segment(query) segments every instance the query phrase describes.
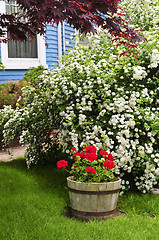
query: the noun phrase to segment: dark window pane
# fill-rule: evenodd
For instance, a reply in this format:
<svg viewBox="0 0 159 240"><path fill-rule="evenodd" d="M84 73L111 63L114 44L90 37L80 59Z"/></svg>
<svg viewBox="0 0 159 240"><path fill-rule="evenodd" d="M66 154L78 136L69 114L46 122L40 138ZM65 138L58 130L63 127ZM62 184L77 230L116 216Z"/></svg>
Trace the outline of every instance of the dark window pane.
<svg viewBox="0 0 159 240"><path fill-rule="evenodd" d="M8 42L8 57L11 58L38 58L37 49L37 37L34 38L32 42L29 42L29 40L23 42L19 41L14 41L12 40Z"/></svg>

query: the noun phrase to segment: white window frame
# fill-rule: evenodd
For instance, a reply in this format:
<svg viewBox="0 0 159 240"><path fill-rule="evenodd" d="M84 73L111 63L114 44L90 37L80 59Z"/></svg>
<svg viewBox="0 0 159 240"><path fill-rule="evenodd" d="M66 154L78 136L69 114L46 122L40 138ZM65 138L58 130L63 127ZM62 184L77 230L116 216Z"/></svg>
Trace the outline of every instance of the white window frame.
<svg viewBox="0 0 159 240"><path fill-rule="evenodd" d="M44 68L48 68L48 66L46 63L46 49L44 37L37 34L37 46L38 58L9 58L8 55L8 44L6 43L1 43L1 60L6 69L27 69L31 67L36 67L40 65L43 65ZM0 0L0 13L5 13L5 1Z"/></svg>

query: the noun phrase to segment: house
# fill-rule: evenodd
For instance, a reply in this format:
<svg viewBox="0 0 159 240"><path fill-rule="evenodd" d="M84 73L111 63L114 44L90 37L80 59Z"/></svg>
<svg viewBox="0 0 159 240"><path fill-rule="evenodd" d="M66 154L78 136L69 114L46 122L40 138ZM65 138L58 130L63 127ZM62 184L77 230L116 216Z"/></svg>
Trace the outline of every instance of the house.
<svg viewBox="0 0 159 240"><path fill-rule="evenodd" d="M70 40L71 35L75 33L75 29L67 24L65 21L57 26L53 26L50 24L47 25L46 37L48 46L47 47L43 36L37 35L35 39L31 42L27 41L25 42L15 41L11 41L7 43L0 43L0 59L5 67L5 71L0 70L0 83L4 83L8 81L12 81L19 80L23 78L23 74L31 67L36 67L42 64L47 70L59 65L58 60L63 54L67 53L72 46L71 42L67 45L66 43L71 41ZM0 14L5 12L10 13L16 11L18 7L15 0L9 2L0 0Z"/></svg>

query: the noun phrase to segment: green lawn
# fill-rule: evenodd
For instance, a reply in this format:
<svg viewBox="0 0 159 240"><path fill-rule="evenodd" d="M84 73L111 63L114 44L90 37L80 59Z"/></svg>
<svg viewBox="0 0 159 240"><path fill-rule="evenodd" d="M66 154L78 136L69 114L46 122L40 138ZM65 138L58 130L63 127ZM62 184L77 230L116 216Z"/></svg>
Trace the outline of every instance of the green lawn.
<svg viewBox="0 0 159 240"><path fill-rule="evenodd" d="M113 240L159 240L159 195L145 194L146 195L130 193L120 197L119 198L118 208L125 213L125 215L104 221L94 221L84 222L67 216L67 208L69 205L68 191L66 185L66 174L59 170L58 171L54 165L44 166L35 166L28 170L23 159L18 159L8 163L0 162L0 240L84 240L106 240L104 239Z"/></svg>

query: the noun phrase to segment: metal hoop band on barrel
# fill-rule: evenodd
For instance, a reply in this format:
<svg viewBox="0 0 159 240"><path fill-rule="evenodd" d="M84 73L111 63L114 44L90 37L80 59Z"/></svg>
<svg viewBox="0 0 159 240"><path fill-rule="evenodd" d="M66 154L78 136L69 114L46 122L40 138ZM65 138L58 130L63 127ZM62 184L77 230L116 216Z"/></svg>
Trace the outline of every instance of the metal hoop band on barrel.
<svg viewBox="0 0 159 240"><path fill-rule="evenodd" d="M71 193L72 192L80 194L84 194L95 195L104 195L116 193L119 193L120 189L113 190L107 191L84 191L73 189L68 187L68 189Z"/></svg>
<svg viewBox="0 0 159 240"><path fill-rule="evenodd" d="M73 214L75 215L90 216L108 216L116 212L116 209L112 210L113 211L101 212L91 212L79 211L71 208Z"/></svg>

